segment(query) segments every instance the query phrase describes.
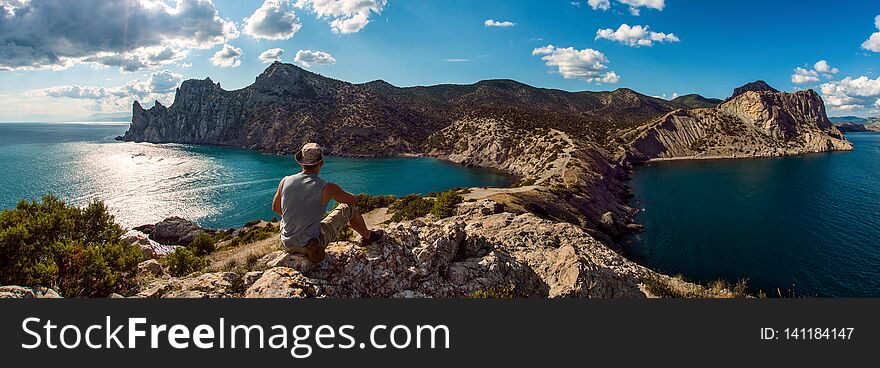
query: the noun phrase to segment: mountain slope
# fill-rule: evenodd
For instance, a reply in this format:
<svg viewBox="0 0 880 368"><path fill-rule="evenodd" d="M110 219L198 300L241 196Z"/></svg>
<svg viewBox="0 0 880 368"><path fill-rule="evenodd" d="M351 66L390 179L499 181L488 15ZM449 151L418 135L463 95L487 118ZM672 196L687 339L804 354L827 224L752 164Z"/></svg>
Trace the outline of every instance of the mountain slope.
<svg viewBox="0 0 880 368"><path fill-rule="evenodd" d="M382 81L353 84L324 77L291 65L276 62L267 68L251 86L228 92L209 79L185 81L178 90L171 107L158 105L146 110L135 102L131 127L121 139L132 141L190 143L238 146L273 152L290 152L306 141L314 141L327 147L333 154L359 156L385 156L420 152L428 136L463 118L499 118L518 128L555 128L574 135L602 141L614 132L630 128L674 110L688 106L642 95L627 89L605 92L570 92L532 87L512 80L488 80L469 85L445 85L399 88Z"/></svg>
<svg viewBox="0 0 880 368"><path fill-rule="evenodd" d="M712 98L707 98L697 94L687 94L689 95L680 96L671 100L671 102L686 106L689 108L707 108L714 107L721 103L723 100Z"/></svg>

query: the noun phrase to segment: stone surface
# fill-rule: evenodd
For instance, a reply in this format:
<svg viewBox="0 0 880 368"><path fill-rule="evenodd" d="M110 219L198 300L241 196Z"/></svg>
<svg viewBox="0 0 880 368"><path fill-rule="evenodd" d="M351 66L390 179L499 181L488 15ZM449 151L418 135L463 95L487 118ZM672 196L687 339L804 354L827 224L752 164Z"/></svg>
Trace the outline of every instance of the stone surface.
<svg viewBox="0 0 880 368"><path fill-rule="evenodd" d="M176 245L185 246L189 244L202 230L199 226L192 222L179 217L169 217L155 225L150 235L151 239L162 244L169 245Z"/></svg>
<svg viewBox="0 0 880 368"><path fill-rule="evenodd" d="M35 288L13 285L8 285L4 286L0 286L0 298L61 298L61 296L53 289L42 287L33 287Z"/></svg>
<svg viewBox="0 0 880 368"><path fill-rule="evenodd" d="M216 273L194 274L181 278L156 279L142 289L135 297L142 298L216 298L234 297L241 294L243 287L243 282L242 277L235 273L231 272L218 272Z"/></svg>
<svg viewBox="0 0 880 368"><path fill-rule="evenodd" d="M164 277L168 277L169 276L160 263L154 259L149 259L138 264L138 276Z"/></svg>
<svg viewBox="0 0 880 368"><path fill-rule="evenodd" d="M264 264L269 268L280 267L288 267L303 273L306 273L312 270L316 265L305 256L300 254L290 254L284 251L275 251L263 257L260 262Z"/></svg>
<svg viewBox="0 0 880 368"><path fill-rule="evenodd" d="M312 297L316 296L316 292L315 288L307 278L297 271L290 268L282 267L278 267L268 270L244 292L244 298L299 298Z"/></svg>

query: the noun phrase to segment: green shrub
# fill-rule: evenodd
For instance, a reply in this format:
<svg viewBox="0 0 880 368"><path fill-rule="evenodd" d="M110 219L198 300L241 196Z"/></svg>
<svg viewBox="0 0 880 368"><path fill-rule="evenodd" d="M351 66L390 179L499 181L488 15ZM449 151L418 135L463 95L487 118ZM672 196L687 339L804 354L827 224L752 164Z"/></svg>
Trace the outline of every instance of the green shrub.
<svg viewBox="0 0 880 368"><path fill-rule="evenodd" d="M51 287L68 297L99 297L126 290L137 272L137 264L143 259L138 247L124 246L120 240L125 231L119 226L102 201L94 201L83 208L69 205L53 196L44 196L41 202L21 200L14 209L7 209L0 212L0 284L37 285Z"/></svg>
<svg viewBox="0 0 880 368"><path fill-rule="evenodd" d="M207 261L188 248L184 247L179 247L175 252L168 255L164 258L162 260L163 265L168 273L176 277L184 276L194 272L202 271L207 265Z"/></svg>
<svg viewBox="0 0 880 368"><path fill-rule="evenodd" d="M433 216L439 219L449 217L454 214L454 206L463 202L463 197L454 190L446 192L444 192L438 195L435 200L431 212Z"/></svg>
<svg viewBox="0 0 880 368"><path fill-rule="evenodd" d="M392 195L374 196L362 193L356 196L356 205L361 213L367 213L379 208L387 207L396 201L396 197Z"/></svg>
<svg viewBox="0 0 880 368"><path fill-rule="evenodd" d="M193 251L196 255L200 256L204 256L211 253L215 250L215 240L211 236L204 232L200 232L188 246L189 249Z"/></svg>
<svg viewBox="0 0 880 368"><path fill-rule="evenodd" d="M427 215L433 209L433 201L424 198L416 194L412 194L400 198L390 206L389 211L392 215L391 221L396 222L407 220L412 220Z"/></svg>

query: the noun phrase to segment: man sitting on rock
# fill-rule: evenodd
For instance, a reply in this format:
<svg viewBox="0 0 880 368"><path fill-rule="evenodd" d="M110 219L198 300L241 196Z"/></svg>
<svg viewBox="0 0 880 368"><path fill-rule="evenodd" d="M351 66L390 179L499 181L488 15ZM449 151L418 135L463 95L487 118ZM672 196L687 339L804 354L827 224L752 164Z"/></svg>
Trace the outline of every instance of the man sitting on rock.
<svg viewBox="0 0 880 368"><path fill-rule="evenodd" d="M325 258L325 248L336 239L347 223L362 237L361 244L365 247L381 238L382 232L369 230L355 205L356 197L336 184L328 182L318 176L323 164L323 150L317 143L306 143L295 156L295 160L301 165L302 171L294 175L284 177L279 184L272 206L273 211L281 215L281 244L288 253L306 255L308 259L317 264ZM327 206L332 199L339 203L334 210L324 217Z"/></svg>

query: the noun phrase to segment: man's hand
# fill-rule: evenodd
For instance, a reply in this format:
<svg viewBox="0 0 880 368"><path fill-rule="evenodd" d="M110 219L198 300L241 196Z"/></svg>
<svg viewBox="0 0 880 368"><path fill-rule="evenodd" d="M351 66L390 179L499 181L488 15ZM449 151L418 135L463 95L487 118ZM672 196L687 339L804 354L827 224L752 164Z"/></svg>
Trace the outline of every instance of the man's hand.
<svg viewBox="0 0 880 368"><path fill-rule="evenodd" d="M281 193L283 186L284 180L282 179L279 184L278 188L274 197L272 205L272 210L280 216L282 216L282 210Z"/></svg>

